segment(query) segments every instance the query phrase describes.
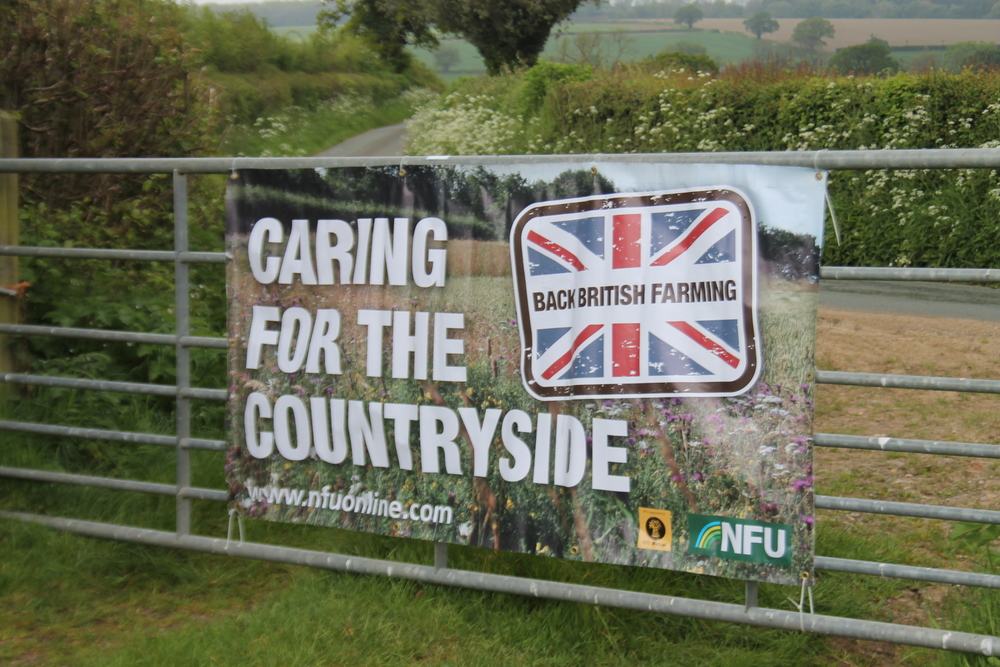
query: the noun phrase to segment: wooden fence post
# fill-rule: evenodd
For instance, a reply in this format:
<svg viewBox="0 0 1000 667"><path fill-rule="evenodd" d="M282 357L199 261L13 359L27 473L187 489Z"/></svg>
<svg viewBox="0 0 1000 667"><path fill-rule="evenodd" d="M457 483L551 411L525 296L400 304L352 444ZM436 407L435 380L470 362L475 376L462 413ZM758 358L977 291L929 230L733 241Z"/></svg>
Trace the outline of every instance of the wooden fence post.
<svg viewBox="0 0 1000 667"><path fill-rule="evenodd" d="M0 245L18 245L19 241L17 174L0 174ZM0 158L18 158L17 129L17 122L10 114L0 111ZM12 286L18 283L18 261L17 257L0 256L0 286ZM19 301L6 295L0 295L0 323L16 324L19 320ZM14 353L8 346L6 337L0 334L0 372L14 372Z"/></svg>

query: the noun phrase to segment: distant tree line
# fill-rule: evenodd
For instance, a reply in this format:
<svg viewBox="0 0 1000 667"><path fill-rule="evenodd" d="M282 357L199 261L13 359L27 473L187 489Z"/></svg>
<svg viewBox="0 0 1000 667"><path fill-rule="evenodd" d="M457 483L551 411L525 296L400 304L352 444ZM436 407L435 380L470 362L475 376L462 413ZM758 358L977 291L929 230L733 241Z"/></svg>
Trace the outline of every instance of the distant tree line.
<svg viewBox="0 0 1000 667"><path fill-rule="evenodd" d="M1000 18L1000 0L968 0L956 2L925 0L751 0L743 4L720 0L696 2L705 18L749 18L759 11L766 10L772 18L961 18L965 19L988 18ZM689 4L680 0L645 2L638 0L627 0L613 4L605 2L598 6L585 5L578 9L573 18L579 20L602 18L613 19L674 18L678 9Z"/></svg>
<svg viewBox="0 0 1000 667"><path fill-rule="evenodd" d="M752 0L744 4L716 0L697 3L705 18L749 18L761 10L766 10L772 18L810 18L816 16L827 18L1000 18L1000 0L969 0L954 2L923 0ZM274 27L301 27L315 25L321 6L316 0L269 0L242 4L207 4L216 13L241 9L248 9ZM599 5L588 2L579 6L572 14L571 21L600 18L619 19L653 18L674 19L676 9L691 3L681 1L667 2L643 2L632 0L611 4L605 0Z"/></svg>

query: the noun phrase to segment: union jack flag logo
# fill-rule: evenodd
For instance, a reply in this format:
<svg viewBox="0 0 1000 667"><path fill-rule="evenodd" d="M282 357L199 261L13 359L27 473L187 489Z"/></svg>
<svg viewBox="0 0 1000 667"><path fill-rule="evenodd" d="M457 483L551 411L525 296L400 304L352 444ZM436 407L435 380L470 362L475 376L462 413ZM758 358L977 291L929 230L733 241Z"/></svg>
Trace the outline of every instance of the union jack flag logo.
<svg viewBox="0 0 1000 667"><path fill-rule="evenodd" d="M733 188L710 188L697 190L611 195L538 203L521 212L511 231L511 251L523 350L522 375L527 390L537 398L552 400L580 397L659 396L682 394L693 396L737 395L754 384L760 368L760 350L756 335L756 234L752 211L746 198Z"/></svg>

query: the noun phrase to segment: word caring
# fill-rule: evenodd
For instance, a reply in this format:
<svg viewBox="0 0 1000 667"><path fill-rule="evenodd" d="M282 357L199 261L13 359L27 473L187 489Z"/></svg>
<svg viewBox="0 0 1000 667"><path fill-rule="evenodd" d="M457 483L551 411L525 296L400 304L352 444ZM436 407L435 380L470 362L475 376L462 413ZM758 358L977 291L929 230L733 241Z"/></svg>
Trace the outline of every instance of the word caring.
<svg viewBox="0 0 1000 667"><path fill-rule="evenodd" d="M306 285L360 284L383 285L406 285L408 273L417 287L445 287L446 249L430 247L430 241L447 241L447 227L441 219L430 217L422 219L414 226L411 245L409 218L394 218L391 232L388 218L358 218L356 235L352 225L342 220L322 219L317 221L315 236L311 235L309 220L292 219L290 234L285 242L283 224L275 218L265 217L255 223L248 239L248 258L253 276L260 284L291 284L295 279ZM265 244L285 245L283 251L265 257Z"/></svg>

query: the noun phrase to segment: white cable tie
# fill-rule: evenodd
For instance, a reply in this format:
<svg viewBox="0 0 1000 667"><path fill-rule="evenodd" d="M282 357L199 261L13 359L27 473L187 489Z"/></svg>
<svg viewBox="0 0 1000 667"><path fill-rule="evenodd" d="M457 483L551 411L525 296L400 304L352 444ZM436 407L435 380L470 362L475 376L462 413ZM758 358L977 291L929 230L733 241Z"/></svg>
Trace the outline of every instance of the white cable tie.
<svg viewBox="0 0 1000 667"><path fill-rule="evenodd" d="M838 246L841 246L841 236L838 221L832 205L832 201L827 190L825 194L825 198L827 206L833 225Z"/></svg>
<svg viewBox="0 0 1000 667"><path fill-rule="evenodd" d="M229 544L230 546L233 530L233 518L236 517L239 531L239 543L244 544L244 529L242 521L242 517L235 508L230 508L226 542L225 549L228 554Z"/></svg>
<svg viewBox="0 0 1000 667"><path fill-rule="evenodd" d="M233 518L236 513L234 508L230 508L229 513L228 527L227 532L227 536L225 548L227 554L231 540L233 527Z"/></svg>
<svg viewBox="0 0 1000 667"><path fill-rule="evenodd" d="M801 589L800 594L800 601L798 607L800 614L800 628L803 633L804 631L804 606L807 584L807 579L803 576Z"/></svg>
<svg viewBox="0 0 1000 667"><path fill-rule="evenodd" d="M813 165L813 169L817 171L823 170L819 165L819 161L822 153L828 151L828 149L823 148L818 150L814 154Z"/></svg>

